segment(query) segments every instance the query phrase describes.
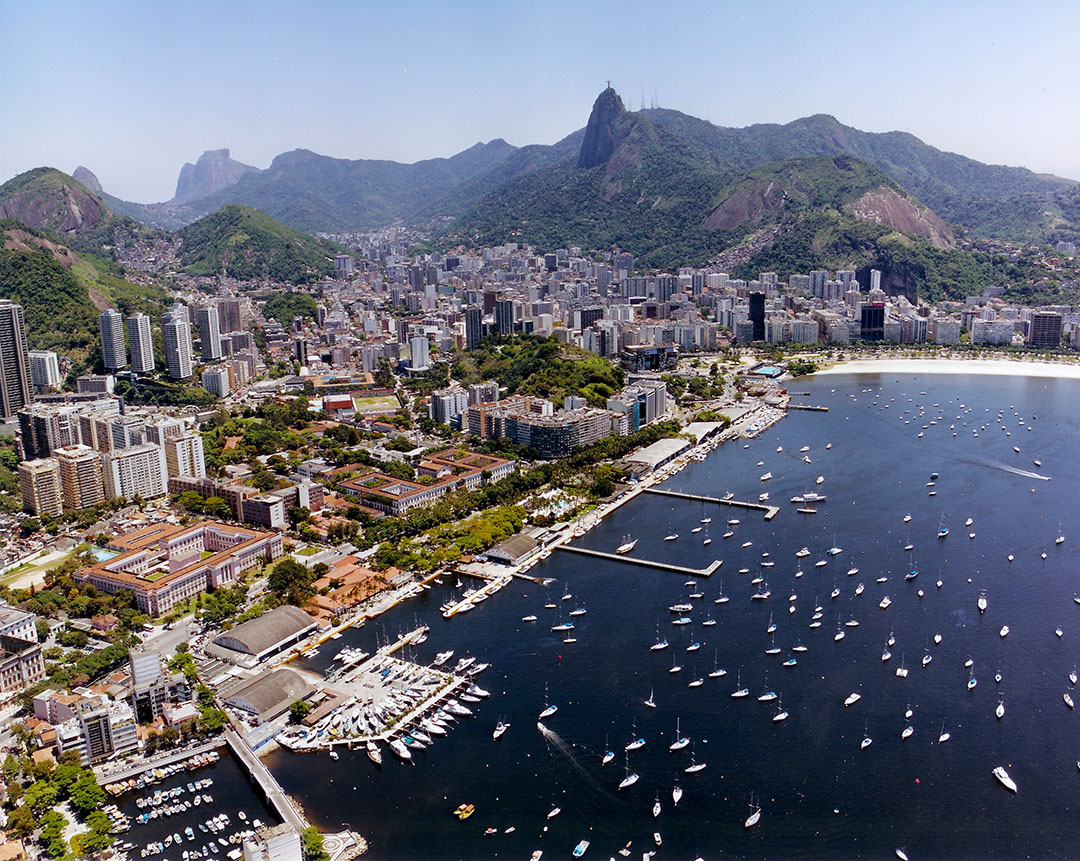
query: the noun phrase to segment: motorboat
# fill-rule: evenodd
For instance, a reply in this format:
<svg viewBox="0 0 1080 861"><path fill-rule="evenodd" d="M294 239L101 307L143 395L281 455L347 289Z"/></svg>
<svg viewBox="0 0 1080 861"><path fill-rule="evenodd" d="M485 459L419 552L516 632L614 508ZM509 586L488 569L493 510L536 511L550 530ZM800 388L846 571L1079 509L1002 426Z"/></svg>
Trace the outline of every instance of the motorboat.
<svg viewBox="0 0 1080 861"><path fill-rule="evenodd" d="M861 699L861 695L853 691L844 701L844 706L848 707L859 701Z"/></svg>
<svg viewBox="0 0 1080 861"><path fill-rule="evenodd" d="M998 766L993 769L993 776L1006 788L1014 793L1018 791L1017 785L1002 766Z"/></svg>

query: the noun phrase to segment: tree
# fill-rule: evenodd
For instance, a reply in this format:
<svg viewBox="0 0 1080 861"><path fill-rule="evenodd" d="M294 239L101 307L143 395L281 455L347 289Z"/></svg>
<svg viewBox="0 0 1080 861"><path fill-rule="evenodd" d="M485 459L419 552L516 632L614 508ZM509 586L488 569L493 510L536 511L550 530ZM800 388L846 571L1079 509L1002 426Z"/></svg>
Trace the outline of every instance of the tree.
<svg viewBox="0 0 1080 861"><path fill-rule="evenodd" d="M181 507L190 512L198 514L203 512L204 501L201 495L194 491L184 491L179 497L177 501Z"/></svg>
<svg viewBox="0 0 1080 861"><path fill-rule="evenodd" d="M219 519L225 519L231 517L232 510L229 504L225 499L218 496L210 496L202 503L203 511L208 517Z"/></svg>
<svg viewBox="0 0 1080 861"><path fill-rule="evenodd" d="M306 861L329 861L329 855L324 848L322 837L314 825L304 829L301 834L302 840L302 847Z"/></svg>
<svg viewBox="0 0 1080 861"><path fill-rule="evenodd" d="M69 797L72 807L79 813L84 816L101 807L106 801L106 796L91 772L86 772L71 788Z"/></svg>
<svg viewBox="0 0 1080 861"><path fill-rule="evenodd" d="M33 813L27 805L22 805L7 814L7 830L16 837L21 839L29 836L37 827L38 823Z"/></svg>
<svg viewBox="0 0 1080 861"><path fill-rule="evenodd" d="M290 709L290 719L291 723L298 724L309 714L312 708L306 700L300 699L291 704Z"/></svg>
<svg viewBox="0 0 1080 861"><path fill-rule="evenodd" d="M48 780L36 780L27 790L24 796L24 802L35 814L39 816L54 806L58 800L58 791Z"/></svg>
<svg viewBox="0 0 1080 861"><path fill-rule="evenodd" d="M286 557L277 563L268 579L268 588L287 603L300 607L315 593L311 585L314 579L312 572L292 558Z"/></svg>

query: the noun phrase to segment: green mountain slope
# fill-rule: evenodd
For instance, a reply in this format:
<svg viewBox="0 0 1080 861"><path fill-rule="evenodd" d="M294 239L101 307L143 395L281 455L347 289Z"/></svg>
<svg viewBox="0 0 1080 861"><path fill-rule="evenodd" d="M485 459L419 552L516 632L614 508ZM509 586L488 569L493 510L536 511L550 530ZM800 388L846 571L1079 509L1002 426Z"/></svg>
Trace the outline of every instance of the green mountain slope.
<svg viewBox="0 0 1080 861"><path fill-rule="evenodd" d="M28 343L32 349L50 349L81 361L99 351L98 313L106 308L116 308L127 317L138 310L157 319L170 299L165 291L157 285L135 285L123 279L117 266L111 261L86 253L75 252L61 240L13 220L0 220L0 297L19 302L23 306L28 332Z"/></svg>
<svg viewBox="0 0 1080 861"><path fill-rule="evenodd" d="M1018 198L1029 198L1032 207L1076 186L1075 181L1037 173L1023 168L984 164L964 156L939 150L905 132L869 133L845 125L828 115L814 115L782 125L761 124L740 128L721 127L674 110L652 109L641 112L702 150L720 170L747 170L759 163L828 154L851 154L880 168L947 221L959 224L976 235L994 235L998 238L1050 240L1053 222L1042 223L1033 210L1038 223L1034 229L1028 219L1013 213Z"/></svg>
<svg viewBox="0 0 1080 861"><path fill-rule="evenodd" d="M233 278L244 279L270 278L293 283L305 283L334 275L333 257L340 249L331 243L316 239L284 225L263 213L244 205L232 204L181 229L178 233L182 240L179 255L180 264L194 274L209 275L223 273Z"/></svg>

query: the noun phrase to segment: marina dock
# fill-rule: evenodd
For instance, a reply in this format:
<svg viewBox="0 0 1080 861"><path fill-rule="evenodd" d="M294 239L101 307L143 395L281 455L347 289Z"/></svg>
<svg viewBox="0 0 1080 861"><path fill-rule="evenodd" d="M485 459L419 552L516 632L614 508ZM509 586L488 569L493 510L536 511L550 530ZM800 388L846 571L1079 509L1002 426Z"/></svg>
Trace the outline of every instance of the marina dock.
<svg viewBox="0 0 1080 861"><path fill-rule="evenodd" d="M642 492L647 493L680 498L692 501L697 501L753 510L763 511L765 521L771 520L780 511L779 507L760 503L720 498L662 490L653 488L647 488Z"/></svg>
<svg viewBox="0 0 1080 861"><path fill-rule="evenodd" d="M615 554L567 545L559 545L554 549L620 562L664 570L697 577L709 577L722 565L722 560L715 560L707 567L703 569L696 569L638 558L625 554Z"/></svg>
<svg viewBox="0 0 1080 861"><path fill-rule="evenodd" d="M829 406L808 405L789 403L788 405L788 409L809 411L815 411L826 412L829 410Z"/></svg>

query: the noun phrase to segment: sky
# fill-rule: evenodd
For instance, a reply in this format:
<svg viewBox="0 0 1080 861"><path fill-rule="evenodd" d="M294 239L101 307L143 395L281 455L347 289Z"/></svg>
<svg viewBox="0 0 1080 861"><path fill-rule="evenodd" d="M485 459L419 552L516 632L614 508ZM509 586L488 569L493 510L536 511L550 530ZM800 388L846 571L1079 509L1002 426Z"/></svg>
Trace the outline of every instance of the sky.
<svg viewBox="0 0 1080 861"><path fill-rule="evenodd" d="M138 203L171 199L180 168L206 150L228 147L236 160L265 169L277 154L301 147L338 158L379 158L407 162L451 155L478 142L501 137L515 145L554 142L585 125L593 101L609 80L631 110L654 102L726 126L787 121L822 112L864 131L906 130L933 146L977 159L1080 179L1080 50L1080 2L920 0L701 2L468 2L341 2L208 2L0 0L0 183L32 167L91 168L109 193Z"/></svg>

